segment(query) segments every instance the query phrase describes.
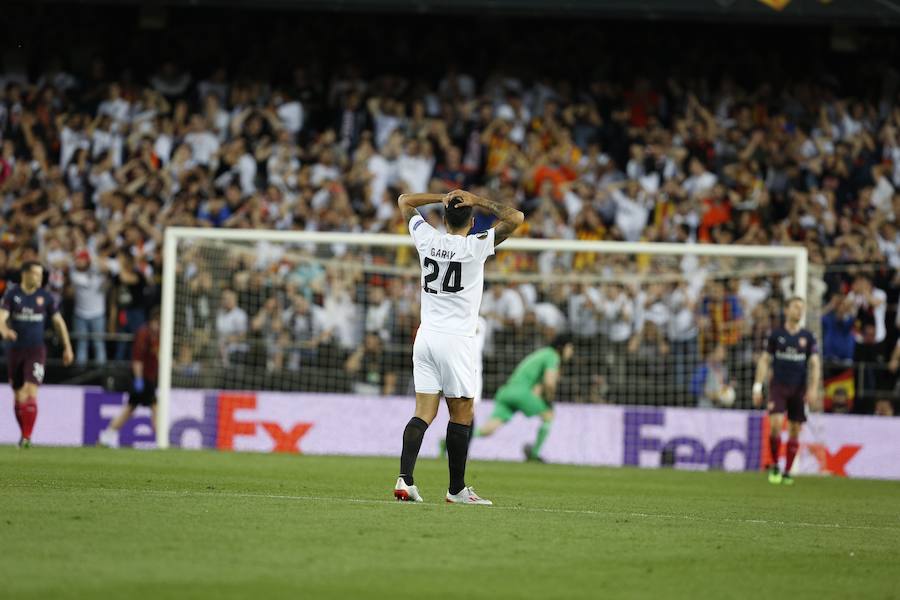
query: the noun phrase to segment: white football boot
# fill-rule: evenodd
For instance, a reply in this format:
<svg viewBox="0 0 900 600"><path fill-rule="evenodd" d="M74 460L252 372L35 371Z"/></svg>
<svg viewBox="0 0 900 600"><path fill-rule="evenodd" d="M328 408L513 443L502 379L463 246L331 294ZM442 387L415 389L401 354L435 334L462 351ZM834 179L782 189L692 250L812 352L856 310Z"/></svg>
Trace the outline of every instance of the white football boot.
<svg viewBox="0 0 900 600"><path fill-rule="evenodd" d="M119 436L117 431L107 428L100 432L98 441L98 445L109 448L118 448L119 444Z"/></svg>
<svg viewBox="0 0 900 600"><path fill-rule="evenodd" d="M398 501L405 502L424 502L424 500L419 493L417 486L413 485L407 485L402 477L398 477L394 490L394 496Z"/></svg>
<svg viewBox="0 0 900 600"><path fill-rule="evenodd" d="M492 501L479 497L475 492L472 487L466 487L456 494L451 494L448 490L446 497L446 502L451 503L475 505L493 505Z"/></svg>

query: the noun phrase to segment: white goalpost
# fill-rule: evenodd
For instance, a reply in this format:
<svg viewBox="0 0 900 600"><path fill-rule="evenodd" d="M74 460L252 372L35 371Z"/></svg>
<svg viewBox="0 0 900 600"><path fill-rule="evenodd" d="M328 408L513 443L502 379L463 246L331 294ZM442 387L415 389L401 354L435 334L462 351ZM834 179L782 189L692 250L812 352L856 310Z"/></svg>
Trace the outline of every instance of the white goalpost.
<svg viewBox="0 0 900 600"><path fill-rule="evenodd" d="M734 246L510 238L499 247L497 256L487 261L483 314L486 331L483 374L485 398L489 398L521 357L559 333L568 332L577 340L578 360L572 365L561 401L669 406L747 407L753 362L761 334L778 303L791 294L806 298L809 278L807 252L803 247ZM333 393L363 396L411 396L411 341L418 323L418 297L421 273L409 235L246 230L170 227L165 231L159 363L157 447L169 448L175 389ZM697 384L695 373L705 360L716 360L716 351L725 356L732 401L709 392L709 382ZM817 324L818 305L812 298L809 321Z"/></svg>

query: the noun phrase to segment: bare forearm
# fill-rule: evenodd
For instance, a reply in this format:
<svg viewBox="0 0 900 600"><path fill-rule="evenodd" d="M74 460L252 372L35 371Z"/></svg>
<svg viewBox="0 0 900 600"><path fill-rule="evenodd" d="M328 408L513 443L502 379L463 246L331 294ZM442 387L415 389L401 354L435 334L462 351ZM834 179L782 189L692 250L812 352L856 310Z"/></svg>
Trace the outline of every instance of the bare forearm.
<svg viewBox="0 0 900 600"><path fill-rule="evenodd" d="M354 374L358 372L361 366L362 353L355 353L349 357L345 364L345 370L349 373Z"/></svg>
<svg viewBox="0 0 900 600"><path fill-rule="evenodd" d="M818 389L821 375L821 370L820 361L818 360L818 356L814 356L810 361L809 370L808 389L814 391Z"/></svg>
<svg viewBox="0 0 900 600"><path fill-rule="evenodd" d="M515 208L493 200L485 199L481 199L480 206L488 210L492 213L500 220L509 223L518 227L524 221L524 214Z"/></svg>
<svg viewBox="0 0 900 600"><path fill-rule="evenodd" d="M764 353L760 358L757 365L756 374L754 382L760 384L765 384L767 379L769 363L769 355Z"/></svg>
<svg viewBox="0 0 900 600"><path fill-rule="evenodd" d="M260 331L263 327L265 323L265 319L266 315L264 313L260 313L254 317L251 323L251 329L254 331Z"/></svg>
<svg viewBox="0 0 900 600"><path fill-rule="evenodd" d="M391 395L395 394L397 378L395 373L386 373L383 388L383 395Z"/></svg>
<svg viewBox="0 0 900 600"><path fill-rule="evenodd" d="M402 194L398 199L398 205L405 220L409 221L418 214L417 207L442 202L445 195L428 193L422 193L420 194Z"/></svg>
<svg viewBox="0 0 900 600"><path fill-rule="evenodd" d="M496 201L470 194L466 192L470 203L489 211L498 218L498 223L494 226L495 236L495 246L499 244L512 234L524 221L524 214L515 208Z"/></svg>
<svg viewBox="0 0 900 600"><path fill-rule="evenodd" d="M427 205L442 202L445 196L444 194L427 193L407 194L409 193L400 195L398 202L401 206L405 205L412 208L416 208Z"/></svg>
<svg viewBox="0 0 900 600"><path fill-rule="evenodd" d="M64 321L61 317L57 316L53 321L55 329L62 340L64 348L71 348L71 343L68 331Z"/></svg>

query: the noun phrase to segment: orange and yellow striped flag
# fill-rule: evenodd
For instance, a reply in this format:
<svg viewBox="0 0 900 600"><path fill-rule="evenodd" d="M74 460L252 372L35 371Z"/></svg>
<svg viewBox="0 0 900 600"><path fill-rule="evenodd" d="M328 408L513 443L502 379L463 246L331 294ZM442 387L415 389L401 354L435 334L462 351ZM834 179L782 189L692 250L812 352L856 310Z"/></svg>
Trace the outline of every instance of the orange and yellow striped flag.
<svg viewBox="0 0 900 600"><path fill-rule="evenodd" d="M848 369L825 379L824 384L824 407L826 411L831 411L835 394L839 390L845 390L847 399L847 408L852 409L853 404L855 397L855 387L853 374L853 370L849 368Z"/></svg>

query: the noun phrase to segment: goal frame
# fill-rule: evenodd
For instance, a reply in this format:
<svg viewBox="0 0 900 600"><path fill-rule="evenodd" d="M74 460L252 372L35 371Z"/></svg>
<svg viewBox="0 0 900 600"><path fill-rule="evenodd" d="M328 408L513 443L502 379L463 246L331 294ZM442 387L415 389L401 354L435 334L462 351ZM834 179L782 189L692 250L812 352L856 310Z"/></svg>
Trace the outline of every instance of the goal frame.
<svg viewBox="0 0 900 600"><path fill-rule="evenodd" d="M161 318L156 436L158 449L169 448L169 413L172 380L177 249L180 240L209 240L225 242L256 242L265 241L287 243L341 244L355 246L414 247L413 239L409 235L390 234L289 231L277 230L168 227L164 234ZM511 238L503 242L503 250L582 252L602 254L630 254L752 258L780 258L793 260L794 294L802 298L807 298L808 272L808 251L803 246L770 246L594 241Z"/></svg>

